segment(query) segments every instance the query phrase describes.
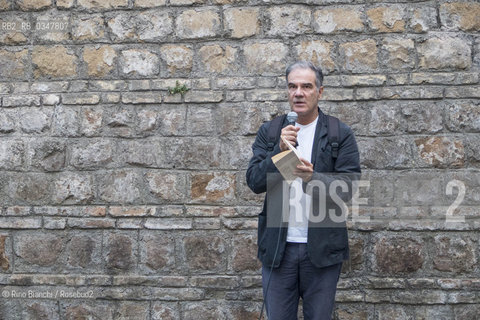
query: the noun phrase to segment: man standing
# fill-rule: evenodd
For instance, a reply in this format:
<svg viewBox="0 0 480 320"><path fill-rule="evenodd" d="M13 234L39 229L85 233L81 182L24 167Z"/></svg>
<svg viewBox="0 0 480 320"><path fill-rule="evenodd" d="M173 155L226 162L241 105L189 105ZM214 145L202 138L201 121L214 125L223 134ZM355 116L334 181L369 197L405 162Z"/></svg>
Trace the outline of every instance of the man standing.
<svg viewBox="0 0 480 320"><path fill-rule="evenodd" d="M318 192L309 192L308 184L320 182L330 185L334 179L332 173L343 174L342 181L352 182L348 175L359 177L360 171L359 154L352 130L345 124L337 122L338 144L332 148L328 135L329 117L319 109L318 102L323 92L323 75L321 69L308 62L299 61L289 66L286 70L288 97L291 110L299 114L294 126L283 120L280 136L295 146L301 155L302 165L297 166L296 174L298 178L285 188L285 181L281 179L271 157L289 148L278 138L274 144L270 142L272 121L264 123L259 130L252 148L253 152L246 175L248 186L256 193L267 192L262 213L259 215L258 232L258 257L262 263L262 279L264 298L268 320L284 320L297 319L299 297L303 299L303 311L305 320L331 319L334 304L336 288L343 260L349 259L348 238L345 222L333 225L332 221L312 222L312 216L319 216L322 206L329 202L327 197L320 197ZM282 221L281 225L271 221ZM286 207L284 198L288 198ZM281 218L287 216L288 220ZM289 211L286 216L284 211Z"/></svg>

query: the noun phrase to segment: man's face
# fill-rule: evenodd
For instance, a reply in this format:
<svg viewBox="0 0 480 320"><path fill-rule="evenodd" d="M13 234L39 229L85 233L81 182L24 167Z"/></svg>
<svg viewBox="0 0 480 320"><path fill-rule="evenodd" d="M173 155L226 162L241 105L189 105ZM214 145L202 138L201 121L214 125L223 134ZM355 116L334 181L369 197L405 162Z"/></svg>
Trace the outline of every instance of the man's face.
<svg viewBox="0 0 480 320"><path fill-rule="evenodd" d="M323 91L323 87L317 88L315 83L316 77L314 72L310 69L297 68L291 71L288 76L288 98L291 110L296 112L299 116L299 118L307 118L314 115L316 116L318 101Z"/></svg>

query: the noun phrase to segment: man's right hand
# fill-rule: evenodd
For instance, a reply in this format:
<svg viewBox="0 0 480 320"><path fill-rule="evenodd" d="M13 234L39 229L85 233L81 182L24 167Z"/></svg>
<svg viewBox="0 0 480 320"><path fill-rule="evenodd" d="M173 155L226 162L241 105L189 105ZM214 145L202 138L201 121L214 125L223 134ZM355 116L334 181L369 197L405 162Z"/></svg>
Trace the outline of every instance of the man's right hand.
<svg viewBox="0 0 480 320"><path fill-rule="evenodd" d="M297 142L297 132L301 129L298 127L296 127L292 125L288 125L281 130L281 137L282 137L289 142L292 146L296 146ZM284 143L282 139L280 139L280 146L279 144L281 151L283 151L288 150L288 146Z"/></svg>

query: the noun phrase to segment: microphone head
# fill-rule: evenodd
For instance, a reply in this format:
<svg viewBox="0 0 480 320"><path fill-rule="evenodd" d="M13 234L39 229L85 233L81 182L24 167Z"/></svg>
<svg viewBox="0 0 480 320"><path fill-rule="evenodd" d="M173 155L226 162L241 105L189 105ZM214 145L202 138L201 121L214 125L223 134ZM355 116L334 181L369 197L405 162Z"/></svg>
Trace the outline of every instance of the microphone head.
<svg viewBox="0 0 480 320"><path fill-rule="evenodd" d="M289 124L293 124L294 125L298 118L298 114L296 112L292 111L287 114L287 120Z"/></svg>

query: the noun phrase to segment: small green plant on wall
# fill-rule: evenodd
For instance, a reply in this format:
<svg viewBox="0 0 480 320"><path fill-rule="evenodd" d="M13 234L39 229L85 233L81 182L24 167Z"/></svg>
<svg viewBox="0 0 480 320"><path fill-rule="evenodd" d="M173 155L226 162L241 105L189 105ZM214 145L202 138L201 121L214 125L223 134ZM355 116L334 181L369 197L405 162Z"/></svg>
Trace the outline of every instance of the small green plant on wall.
<svg viewBox="0 0 480 320"><path fill-rule="evenodd" d="M190 90L185 84L181 85L180 84L178 80L177 80L174 88L169 87L168 90L169 94L172 95L177 94L175 93L180 93L182 97L184 96L186 92Z"/></svg>

